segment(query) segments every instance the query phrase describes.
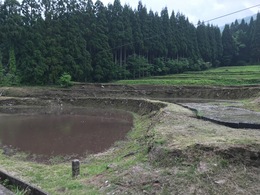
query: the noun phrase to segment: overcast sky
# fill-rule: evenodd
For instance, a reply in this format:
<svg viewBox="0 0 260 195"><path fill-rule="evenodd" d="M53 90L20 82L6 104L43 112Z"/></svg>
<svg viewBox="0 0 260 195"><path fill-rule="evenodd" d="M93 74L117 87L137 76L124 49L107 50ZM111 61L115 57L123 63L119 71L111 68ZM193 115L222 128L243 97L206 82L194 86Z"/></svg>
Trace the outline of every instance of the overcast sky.
<svg viewBox="0 0 260 195"><path fill-rule="evenodd" d="M143 5L146 5L148 11L151 9L160 13L163 8L167 6L170 15L173 9L175 13L180 12L187 16L192 23L197 24L198 20L205 21L233 12L260 4L260 0L142 0ZM260 11L260 6L255 8L245 11L220 19L210 22L216 25L222 26L227 23L230 23L237 19L243 18L255 14ZM139 0L121 0L121 5L128 4L134 9L137 7ZM100 0L106 5L109 3L113 3L115 0Z"/></svg>

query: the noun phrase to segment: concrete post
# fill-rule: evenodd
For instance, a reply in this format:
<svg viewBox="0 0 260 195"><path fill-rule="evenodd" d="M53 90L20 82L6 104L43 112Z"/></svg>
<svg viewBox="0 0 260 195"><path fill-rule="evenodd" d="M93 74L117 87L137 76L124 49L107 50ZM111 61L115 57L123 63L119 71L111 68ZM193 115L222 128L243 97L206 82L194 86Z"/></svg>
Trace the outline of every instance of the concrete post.
<svg viewBox="0 0 260 195"><path fill-rule="evenodd" d="M76 159L72 161L72 177L77 177L80 173L80 161Z"/></svg>

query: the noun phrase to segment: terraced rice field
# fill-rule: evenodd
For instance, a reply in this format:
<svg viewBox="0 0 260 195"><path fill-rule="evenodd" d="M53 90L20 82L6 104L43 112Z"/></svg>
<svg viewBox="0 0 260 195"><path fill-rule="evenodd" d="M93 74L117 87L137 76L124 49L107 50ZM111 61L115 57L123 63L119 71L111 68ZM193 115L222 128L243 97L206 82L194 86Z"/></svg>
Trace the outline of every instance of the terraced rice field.
<svg viewBox="0 0 260 195"><path fill-rule="evenodd" d="M255 85L260 84L260 65L256 65L252 66L240 66L224 67L212 69L206 71L194 72L187 72L182 74L178 74L162 76L149 77L141 79L135 80L123 80L116 82L119 84L138 84L161 85L197 85L195 86L207 85L230 86L230 85L234 86L247 85Z"/></svg>

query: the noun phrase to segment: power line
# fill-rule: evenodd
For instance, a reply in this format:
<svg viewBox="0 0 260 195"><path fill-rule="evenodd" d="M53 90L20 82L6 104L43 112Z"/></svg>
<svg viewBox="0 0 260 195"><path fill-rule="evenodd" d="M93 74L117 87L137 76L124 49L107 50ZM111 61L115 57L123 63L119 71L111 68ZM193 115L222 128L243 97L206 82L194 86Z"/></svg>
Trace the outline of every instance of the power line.
<svg viewBox="0 0 260 195"><path fill-rule="evenodd" d="M243 9L230 13L217 17L203 22L208 23L215 20L226 17L231 15L245 11L253 8L258 7L260 6L260 4L256 5L254 5L254 6Z"/></svg>

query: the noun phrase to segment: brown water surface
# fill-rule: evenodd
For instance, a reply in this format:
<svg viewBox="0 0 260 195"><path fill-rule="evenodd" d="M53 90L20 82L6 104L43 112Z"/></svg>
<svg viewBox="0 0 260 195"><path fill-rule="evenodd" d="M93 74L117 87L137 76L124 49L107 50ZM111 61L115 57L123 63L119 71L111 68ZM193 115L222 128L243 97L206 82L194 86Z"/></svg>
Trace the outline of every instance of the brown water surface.
<svg viewBox="0 0 260 195"><path fill-rule="evenodd" d="M115 110L91 109L81 109L71 108L51 110L39 108L37 109L29 108L23 109L0 109L0 139L2 147L5 146L16 148L27 153L39 155L50 156L77 155L81 156L87 153L99 153L109 148L118 140L124 139L129 130L132 128L133 122L132 114L123 111Z"/></svg>

